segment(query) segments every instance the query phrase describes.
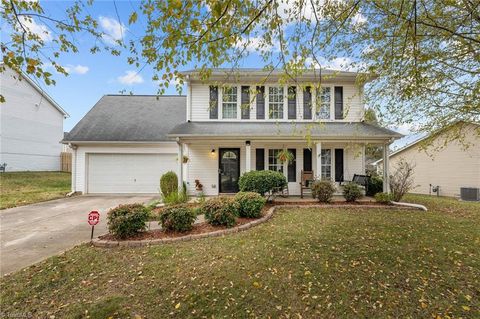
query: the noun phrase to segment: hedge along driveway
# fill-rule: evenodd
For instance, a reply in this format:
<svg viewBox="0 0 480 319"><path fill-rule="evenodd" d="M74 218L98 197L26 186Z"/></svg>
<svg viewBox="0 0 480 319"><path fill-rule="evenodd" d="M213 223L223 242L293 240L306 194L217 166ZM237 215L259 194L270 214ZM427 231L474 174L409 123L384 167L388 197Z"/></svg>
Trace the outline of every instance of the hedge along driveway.
<svg viewBox="0 0 480 319"><path fill-rule="evenodd" d="M448 200L429 212L416 211L353 208L315 209L283 209L268 222L248 231L224 237L205 239L160 246L135 248L101 249L84 245L29 269L2 280L0 287L4 312L23 311L31 312L40 317L54 314L57 318L82 317L87 309L91 318L140 316L150 318L175 316L180 317L297 317L310 318L327 317L348 318L371 317L403 317L426 318L448 315L452 317L478 317L480 288L477 283L480 276L480 207Z"/></svg>

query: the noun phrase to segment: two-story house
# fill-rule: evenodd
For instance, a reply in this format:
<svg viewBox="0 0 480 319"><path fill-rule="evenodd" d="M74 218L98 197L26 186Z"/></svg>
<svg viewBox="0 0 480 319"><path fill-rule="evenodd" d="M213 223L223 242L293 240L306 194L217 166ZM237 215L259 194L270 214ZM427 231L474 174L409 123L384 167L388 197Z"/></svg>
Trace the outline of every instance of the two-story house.
<svg viewBox="0 0 480 319"><path fill-rule="evenodd" d="M338 182L351 179L353 174L365 174L365 145L370 144L383 145L387 156L389 143L402 135L390 130L367 124L362 121L364 113L363 87L356 84L358 73L323 70L321 81L317 72L307 71L290 81L284 81L279 70L267 71L259 69L214 69L208 81L202 80L196 70L184 72L187 89L187 96L104 96L64 139L74 150L72 190L85 193L158 193L160 175L169 170L177 172L180 182L186 182L190 193L195 193L195 179L201 182L205 195L238 192L238 178L245 172L253 170L274 170L282 172L288 180L289 195L299 195L301 171L313 171L317 177ZM277 156L284 149L294 155L294 160L282 163Z"/></svg>

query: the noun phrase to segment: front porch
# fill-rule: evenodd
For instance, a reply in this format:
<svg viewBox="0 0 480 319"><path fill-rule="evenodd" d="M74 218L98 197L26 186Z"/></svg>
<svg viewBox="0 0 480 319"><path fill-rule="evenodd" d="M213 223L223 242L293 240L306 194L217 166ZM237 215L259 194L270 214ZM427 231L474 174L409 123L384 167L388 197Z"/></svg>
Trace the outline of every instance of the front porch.
<svg viewBox="0 0 480 319"><path fill-rule="evenodd" d="M186 159L179 162L180 170L179 182L185 181L189 195L196 195L200 192L194 187L199 183L203 185L202 192L204 196L212 196L236 193L238 189L238 180L241 175L252 170L273 170L283 173L288 183L288 195L292 197L292 201L299 199L302 171L312 171L316 179L329 179L337 185L337 193L339 201L342 193L340 183L351 180L355 174L365 175L365 147L370 141L365 140L361 141L328 140L316 141L309 143L304 139L289 140L271 139L256 139L246 140L238 138L226 140L214 139L210 140L188 139L178 140L179 149L178 158ZM288 150L294 157L293 161L285 162L279 162L278 153L283 150ZM306 194L305 201L313 200L310 194Z"/></svg>

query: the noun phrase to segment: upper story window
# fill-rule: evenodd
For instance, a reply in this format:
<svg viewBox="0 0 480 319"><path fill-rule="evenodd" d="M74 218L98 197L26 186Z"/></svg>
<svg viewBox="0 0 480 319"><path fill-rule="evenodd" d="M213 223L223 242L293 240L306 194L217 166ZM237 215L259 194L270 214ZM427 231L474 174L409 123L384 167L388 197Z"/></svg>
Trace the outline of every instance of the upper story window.
<svg viewBox="0 0 480 319"><path fill-rule="evenodd" d="M284 88L282 87L269 87L268 97L269 109L269 114L271 119L283 119L283 115L284 109L283 111L284 103Z"/></svg>
<svg viewBox="0 0 480 319"><path fill-rule="evenodd" d="M330 115L331 95L331 91L330 87L322 87L320 90L320 96L319 100L317 97L317 103L320 103L317 107L317 119L330 119Z"/></svg>
<svg viewBox="0 0 480 319"><path fill-rule="evenodd" d="M222 93L222 115L223 119L236 119L237 117L237 99L238 101L237 87L224 87Z"/></svg>

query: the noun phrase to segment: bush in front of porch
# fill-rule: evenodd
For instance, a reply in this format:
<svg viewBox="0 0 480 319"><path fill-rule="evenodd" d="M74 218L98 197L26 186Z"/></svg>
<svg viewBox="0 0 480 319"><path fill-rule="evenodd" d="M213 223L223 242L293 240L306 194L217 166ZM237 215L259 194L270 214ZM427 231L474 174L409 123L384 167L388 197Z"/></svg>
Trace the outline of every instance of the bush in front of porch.
<svg viewBox="0 0 480 319"><path fill-rule="evenodd" d="M245 192L254 192L259 194L263 196L267 195L267 200L276 190L280 190L287 186L287 181L284 175L280 172L265 170L267 171L253 171L245 173L240 177L239 182L239 187L240 191Z"/></svg>

